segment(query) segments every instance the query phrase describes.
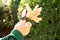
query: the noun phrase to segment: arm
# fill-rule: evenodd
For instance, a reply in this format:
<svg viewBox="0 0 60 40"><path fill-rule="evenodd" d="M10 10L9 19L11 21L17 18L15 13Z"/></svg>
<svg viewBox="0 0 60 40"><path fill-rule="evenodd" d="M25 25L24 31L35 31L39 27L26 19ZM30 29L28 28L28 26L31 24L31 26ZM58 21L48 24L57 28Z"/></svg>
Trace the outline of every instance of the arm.
<svg viewBox="0 0 60 40"><path fill-rule="evenodd" d="M17 30L12 30L12 32L8 35L0 39L3 40L23 40L23 35Z"/></svg>
<svg viewBox="0 0 60 40"><path fill-rule="evenodd" d="M30 29L32 25L30 22L26 22L26 20L25 20L18 22L15 26L11 33L8 35L0 39L1 40L23 40L23 36L26 36L30 31Z"/></svg>

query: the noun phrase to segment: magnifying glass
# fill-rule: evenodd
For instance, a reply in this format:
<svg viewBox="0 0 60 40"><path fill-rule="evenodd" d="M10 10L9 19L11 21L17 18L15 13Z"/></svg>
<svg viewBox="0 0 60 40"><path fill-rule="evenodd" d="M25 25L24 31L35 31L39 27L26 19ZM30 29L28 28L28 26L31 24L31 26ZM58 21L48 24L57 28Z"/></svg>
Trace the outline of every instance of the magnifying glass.
<svg viewBox="0 0 60 40"><path fill-rule="evenodd" d="M21 14L21 19L24 20L26 19L27 10L28 9L24 8Z"/></svg>

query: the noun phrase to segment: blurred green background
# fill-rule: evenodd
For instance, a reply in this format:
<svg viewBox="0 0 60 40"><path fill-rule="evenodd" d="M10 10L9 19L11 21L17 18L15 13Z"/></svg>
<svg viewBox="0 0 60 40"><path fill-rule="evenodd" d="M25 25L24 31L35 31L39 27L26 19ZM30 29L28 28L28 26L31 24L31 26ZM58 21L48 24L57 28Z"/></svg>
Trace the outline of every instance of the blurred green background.
<svg viewBox="0 0 60 40"><path fill-rule="evenodd" d="M24 5L25 3L29 3L29 4L32 9L38 4L39 4L39 7L42 7L42 11L40 16L38 17L42 17L42 21L39 23L35 23L34 21L30 21L34 24L33 25L29 34L29 36L28 34L25 38L25 40L60 40L60 0L11 0L9 5L5 4L9 1L7 0L6 3L2 3L4 2L1 0L0 1L0 37L2 37L10 33L12 29L13 29L15 24L20 20L20 14L22 10L25 6Z"/></svg>

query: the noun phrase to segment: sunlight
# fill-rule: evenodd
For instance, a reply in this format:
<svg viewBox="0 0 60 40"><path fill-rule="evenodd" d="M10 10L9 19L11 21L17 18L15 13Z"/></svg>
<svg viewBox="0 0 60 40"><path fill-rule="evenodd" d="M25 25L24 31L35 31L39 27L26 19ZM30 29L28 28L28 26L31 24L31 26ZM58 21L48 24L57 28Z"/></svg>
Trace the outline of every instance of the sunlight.
<svg viewBox="0 0 60 40"><path fill-rule="evenodd" d="M2 0L3 4L4 4L9 6L11 1L12 0Z"/></svg>

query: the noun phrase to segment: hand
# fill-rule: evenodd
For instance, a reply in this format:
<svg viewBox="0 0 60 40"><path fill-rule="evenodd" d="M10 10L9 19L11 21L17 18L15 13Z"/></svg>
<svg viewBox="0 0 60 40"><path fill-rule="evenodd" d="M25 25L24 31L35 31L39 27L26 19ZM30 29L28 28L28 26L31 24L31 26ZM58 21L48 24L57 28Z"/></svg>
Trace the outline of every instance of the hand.
<svg viewBox="0 0 60 40"><path fill-rule="evenodd" d="M29 35L28 34L30 31L31 26L32 26L31 22L26 22L26 20L22 20L16 24L14 29L15 29L22 33L23 36Z"/></svg>

